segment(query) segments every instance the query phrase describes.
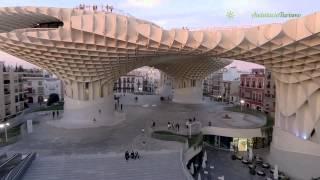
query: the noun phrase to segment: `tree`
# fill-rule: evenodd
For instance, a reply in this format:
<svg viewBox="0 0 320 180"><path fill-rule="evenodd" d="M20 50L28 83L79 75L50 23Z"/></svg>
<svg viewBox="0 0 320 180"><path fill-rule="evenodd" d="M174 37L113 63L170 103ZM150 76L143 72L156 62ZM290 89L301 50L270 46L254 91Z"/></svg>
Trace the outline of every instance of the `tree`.
<svg viewBox="0 0 320 180"><path fill-rule="evenodd" d="M51 106L53 104L57 102L59 102L59 95L55 93L51 93L53 94L50 94L47 102L47 106Z"/></svg>

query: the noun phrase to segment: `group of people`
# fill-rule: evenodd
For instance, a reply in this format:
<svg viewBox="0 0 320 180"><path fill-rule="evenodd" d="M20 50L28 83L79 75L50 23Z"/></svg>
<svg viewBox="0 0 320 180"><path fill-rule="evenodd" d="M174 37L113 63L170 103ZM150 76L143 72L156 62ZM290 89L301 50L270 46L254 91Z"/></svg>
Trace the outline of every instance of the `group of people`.
<svg viewBox="0 0 320 180"><path fill-rule="evenodd" d="M59 117L59 110L54 111L53 109L52 114L53 119L55 119L55 115L58 119Z"/></svg>
<svg viewBox="0 0 320 180"><path fill-rule="evenodd" d="M116 111L119 110L119 105L120 107L121 112L123 109L123 104L118 105L120 104L119 103L115 103L115 109Z"/></svg>
<svg viewBox="0 0 320 180"><path fill-rule="evenodd" d="M168 130L172 130L179 131L180 127L180 124L179 123L169 122L168 121L168 125L166 126L168 126Z"/></svg>
<svg viewBox="0 0 320 180"><path fill-rule="evenodd" d="M130 154L128 150L125 152L125 158L127 162L130 158L133 159L140 159L140 155L139 155L138 151L134 152L133 149Z"/></svg>
<svg viewBox="0 0 320 180"><path fill-rule="evenodd" d="M189 125L193 123L191 122L195 122L196 120L196 118L194 117L192 118L190 118L186 120L186 125L185 123L186 128L189 128Z"/></svg>

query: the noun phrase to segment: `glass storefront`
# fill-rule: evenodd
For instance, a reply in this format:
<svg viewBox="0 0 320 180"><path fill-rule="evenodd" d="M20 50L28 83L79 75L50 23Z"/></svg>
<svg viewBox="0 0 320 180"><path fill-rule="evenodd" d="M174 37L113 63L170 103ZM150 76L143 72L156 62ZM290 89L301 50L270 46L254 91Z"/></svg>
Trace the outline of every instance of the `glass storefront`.
<svg viewBox="0 0 320 180"><path fill-rule="evenodd" d="M247 151L250 147L254 149L256 149L263 148L267 146L265 139L266 138L237 138L220 136L212 135L205 135L204 137L204 141L209 144L215 147L220 149L224 149L232 151Z"/></svg>

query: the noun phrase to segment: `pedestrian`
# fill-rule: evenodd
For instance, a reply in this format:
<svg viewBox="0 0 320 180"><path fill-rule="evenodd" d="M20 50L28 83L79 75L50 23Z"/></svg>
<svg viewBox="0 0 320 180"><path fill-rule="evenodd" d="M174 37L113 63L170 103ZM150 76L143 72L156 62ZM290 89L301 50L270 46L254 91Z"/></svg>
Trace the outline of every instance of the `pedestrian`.
<svg viewBox="0 0 320 180"><path fill-rule="evenodd" d="M155 126L155 122L153 120L152 127L153 129Z"/></svg>
<svg viewBox="0 0 320 180"><path fill-rule="evenodd" d="M194 123L196 120L195 116L193 119Z"/></svg>
<svg viewBox="0 0 320 180"><path fill-rule="evenodd" d="M123 108L123 104L121 104L120 108L121 106L121 112Z"/></svg>
<svg viewBox="0 0 320 180"><path fill-rule="evenodd" d="M57 110L56 114L57 112L57 119L59 116L59 110Z"/></svg>
<svg viewBox="0 0 320 180"><path fill-rule="evenodd" d="M135 159L134 151L132 149L131 155L131 159Z"/></svg>
<svg viewBox="0 0 320 180"><path fill-rule="evenodd" d="M52 111L53 120L55 117L55 111Z"/></svg>
<svg viewBox="0 0 320 180"><path fill-rule="evenodd" d="M170 130L171 125L169 121L168 124L168 130Z"/></svg>
<svg viewBox="0 0 320 180"><path fill-rule="evenodd" d="M140 156L137 150L135 153L135 159L140 159Z"/></svg>
<svg viewBox="0 0 320 180"><path fill-rule="evenodd" d="M127 162L130 156L128 150L125 152L125 158Z"/></svg>
<svg viewBox="0 0 320 180"><path fill-rule="evenodd" d="M179 133L179 127L180 127L179 123L177 123L177 130Z"/></svg>

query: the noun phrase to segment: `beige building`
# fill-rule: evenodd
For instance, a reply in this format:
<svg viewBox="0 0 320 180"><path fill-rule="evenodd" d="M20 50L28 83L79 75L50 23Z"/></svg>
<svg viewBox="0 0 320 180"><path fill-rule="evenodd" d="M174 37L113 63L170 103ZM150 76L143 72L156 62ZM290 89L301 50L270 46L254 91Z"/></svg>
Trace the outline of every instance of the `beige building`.
<svg viewBox="0 0 320 180"><path fill-rule="evenodd" d="M11 67L5 66L3 62L0 62L0 121L5 121L18 115L21 114L24 109L24 95L23 82L22 75L23 77L23 72L16 72L21 70Z"/></svg>
<svg viewBox="0 0 320 180"><path fill-rule="evenodd" d="M212 73L204 79L203 84L203 94L213 98L216 100L227 102L235 102L239 100L238 93L234 92L240 88L236 86L240 84L239 78L242 71L240 71L235 67L230 67L228 68L223 68L213 73ZM232 92L232 96L231 98L231 94Z"/></svg>

